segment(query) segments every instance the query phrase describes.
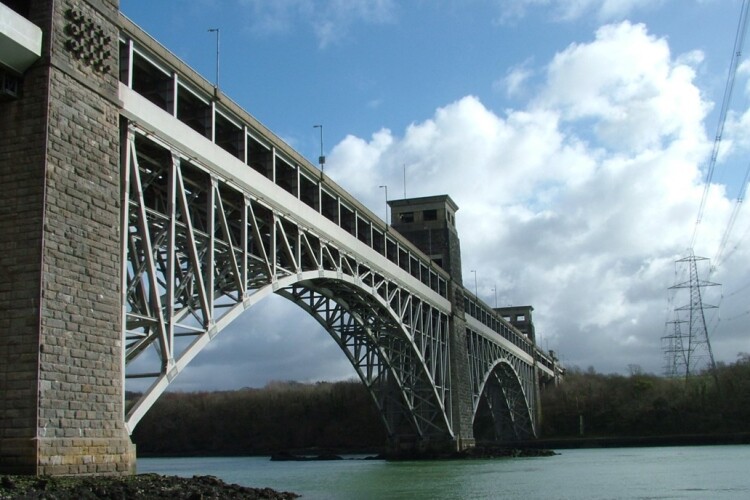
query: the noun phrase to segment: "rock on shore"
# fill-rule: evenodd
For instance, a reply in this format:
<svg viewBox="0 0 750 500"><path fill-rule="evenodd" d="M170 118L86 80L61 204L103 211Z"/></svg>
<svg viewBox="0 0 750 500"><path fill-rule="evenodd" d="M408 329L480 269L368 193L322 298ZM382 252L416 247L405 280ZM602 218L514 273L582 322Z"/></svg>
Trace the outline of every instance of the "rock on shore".
<svg viewBox="0 0 750 500"><path fill-rule="evenodd" d="M83 476L69 477L29 476L0 476L0 499L43 499L47 500L142 499L160 498L179 499L255 499L284 500L298 498L298 494L287 492L280 492L267 488L252 488L226 483L213 476L196 476L189 478L151 474L141 474L132 476Z"/></svg>

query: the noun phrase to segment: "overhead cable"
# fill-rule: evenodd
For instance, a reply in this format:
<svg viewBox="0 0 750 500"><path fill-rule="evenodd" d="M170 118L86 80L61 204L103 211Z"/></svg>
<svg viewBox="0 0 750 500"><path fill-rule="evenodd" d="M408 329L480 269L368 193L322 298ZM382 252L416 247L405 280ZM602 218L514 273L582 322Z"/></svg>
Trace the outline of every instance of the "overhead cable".
<svg viewBox="0 0 750 500"><path fill-rule="evenodd" d="M733 56L730 65L726 84L716 133L706 175L706 179L697 217L694 228L693 235L691 239L690 248L695 247L698 229L701 223L703 216L710 186L712 181L720 144L722 139L725 122L733 91L736 73L741 56L745 38L748 15L748 0L743 0L740 16L735 39Z"/></svg>

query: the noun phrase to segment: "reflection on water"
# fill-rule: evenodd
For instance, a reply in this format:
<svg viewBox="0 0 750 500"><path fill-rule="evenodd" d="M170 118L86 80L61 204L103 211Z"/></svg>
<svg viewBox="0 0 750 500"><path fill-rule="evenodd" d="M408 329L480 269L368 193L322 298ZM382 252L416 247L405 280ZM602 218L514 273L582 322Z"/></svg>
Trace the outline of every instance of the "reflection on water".
<svg viewBox="0 0 750 500"><path fill-rule="evenodd" d="M267 487L299 493L306 499L462 499L516 498L533 499L679 499L684 498L709 499L750 499L750 445L728 446L635 448L577 450L562 450L555 457L499 459L389 462L352 459L340 461L310 462L272 462L266 457L225 457L154 459L139 458L138 471L187 476L198 475L214 475L228 482L257 487Z"/></svg>

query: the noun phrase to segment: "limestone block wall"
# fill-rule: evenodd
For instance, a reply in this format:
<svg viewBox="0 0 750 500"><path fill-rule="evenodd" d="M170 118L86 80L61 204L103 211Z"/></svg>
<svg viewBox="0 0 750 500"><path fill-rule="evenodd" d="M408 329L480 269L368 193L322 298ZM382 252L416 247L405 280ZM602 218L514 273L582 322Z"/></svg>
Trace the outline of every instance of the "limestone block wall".
<svg viewBox="0 0 750 500"><path fill-rule="evenodd" d="M0 103L0 463L4 470L14 472L28 469L34 462L35 442L29 439L35 435L36 419L37 370L38 366L41 262L44 188L44 170L46 131L46 92L29 90L46 88L47 73L35 68L25 75L21 89L23 100Z"/></svg>
<svg viewBox="0 0 750 500"><path fill-rule="evenodd" d="M0 104L0 158L2 162L2 194L3 228L20 236L4 239L0 266L12 270L0 276L0 304L3 314L0 333L0 379L0 471L46 474L107 473L128 473L134 464L134 451L124 428L122 360L119 107L117 100L117 0L31 0L30 20L44 29L43 59L24 75L22 95L18 101ZM26 195L17 191L23 185Z"/></svg>
<svg viewBox="0 0 750 500"><path fill-rule="evenodd" d="M451 301L453 310L450 320L450 347L452 406L452 415L454 431L457 438L456 446L459 451L474 446L475 442L473 431L473 403L471 391L466 324L464 312L464 304L463 287L458 286L455 282L451 282L449 297Z"/></svg>

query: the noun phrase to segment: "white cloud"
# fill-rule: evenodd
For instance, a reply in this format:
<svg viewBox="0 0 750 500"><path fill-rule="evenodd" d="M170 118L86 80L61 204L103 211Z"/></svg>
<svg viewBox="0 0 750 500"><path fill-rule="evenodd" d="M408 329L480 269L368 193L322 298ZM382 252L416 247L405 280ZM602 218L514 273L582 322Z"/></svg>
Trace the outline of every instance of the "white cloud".
<svg viewBox="0 0 750 500"><path fill-rule="evenodd" d="M559 12L563 20L571 20L580 18L593 12L598 21L610 21L623 19L637 9L649 8L653 8L664 2L662 0L564 0L557 3Z"/></svg>
<svg viewBox="0 0 750 500"><path fill-rule="evenodd" d="M571 21L590 16L594 18L599 22L606 22L622 20L637 10L648 8L652 9L662 4L666 0L498 0L501 11L501 22L505 22L525 16L529 9L542 8L551 8L553 18L560 21Z"/></svg>
<svg viewBox="0 0 750 500"><path fill-rule="evenodd" d="M383 199L378 184L401 185L402 165L408 165L409 197L448 193L459 204L458 223L466 279L469 269L481 269L480 295L492 304L493 286L500 292L500 303L532 303L539 334L572 363L595 366L603 371L623 371L634 362L655 373L661 370L660 336L664 334L666 288L672 284L674 259L688 246L702 189L699 166L710 148L703 125L709 107L694 82L696 57L672 57L667 41L650 35L644 26L625 22L601 27L592 41L573 45L556 55L548 65L545 84L526 109L508 110L501 117L470 95L437 110L432 118L410 125L401 138L383 129L367 140L349 136L331 151L328 170L331 176L377 213ZM696 252L709 253L716 248L731 206L722 186L712 186ZM717 339L716 355L733 359L739 329ZM750 279L749 267L735 255L731 281ZM750 222L744 215L742 228Z"/></svg>
<svg viewBox="0 0 750 500"><path fill-rule="evenodd" d="M394 20L396 7L393 0L324 0L320 1L308 0L238 0L242 4L250 9L250 24L252 30L262 34L286 33L296 28L296 24L305 24L314 32L320 48L324 48L345 38L352 26L359 23L372 24L388 23Z"/></svg>
<svg viewBox="0 0 750 500"><path fill-rule="evenodd" d="M308 382L323 380L333 381L354 378L356 374L347 358L338 346L313 318L292 303L280 297L271 296L249 310L216 337L190 364L171 386L169 390L188 391L263 386L269 379ZM128 384L130 390L145 389L145 385Z"/></svg>
<svg viewBox="0 0 750 500"><path fill-rule="evenodd" d="M561 110L567 120L594 120L594 130L601 142L609 148L635 151L661 147L661 141L679 137L686 141L695 142L703 132L701 120L706 113L706 104L701 102L698 90L693 83L695 70L686 64L676 64L671 60L669 48L665 39L658 39L648 34L644 25L625 22L615 25L608 25L597 30L595 42L588 44L574 44L556 55L548 67L547 86L538 99L537 105Z"/></svg>
<svg viewBox="0 0 750 500"><path fill-rule="evenodd" d="M494 89L505 90L507 97L520 97L529 95L526 87L530 78L532 77L533 73L530 67L532 60L528 60L521 64L516 66L508 70L505 76L493 84Z"/></svg>

